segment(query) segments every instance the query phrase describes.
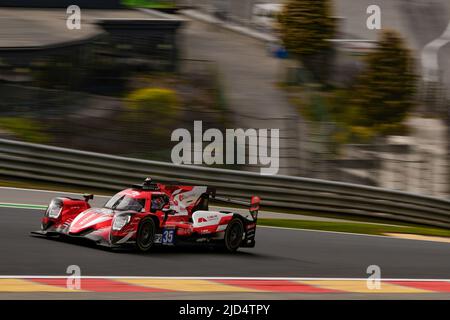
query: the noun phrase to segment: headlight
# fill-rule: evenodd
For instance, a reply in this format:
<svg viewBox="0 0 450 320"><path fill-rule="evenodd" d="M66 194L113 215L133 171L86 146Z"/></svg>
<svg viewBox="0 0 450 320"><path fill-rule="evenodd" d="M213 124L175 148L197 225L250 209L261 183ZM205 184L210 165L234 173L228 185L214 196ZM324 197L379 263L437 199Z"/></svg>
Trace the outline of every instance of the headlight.
<svg viewBox="0 0 450 320"><path fill-rule="evenodd" d="M55 219L59 217L61 213L63 205L62 201L58 199L55 199L51 201L47 210L47 214L49 218L53 218Z"/></svg>
<svg viewBox="0 0 450 320"><path fill-rule="evenodd" d="M112 228L114 231L118 231L122 229L124 226L130 222L131 218L129 215L124 215L126 216L116 216L114 220Z"/></svg>

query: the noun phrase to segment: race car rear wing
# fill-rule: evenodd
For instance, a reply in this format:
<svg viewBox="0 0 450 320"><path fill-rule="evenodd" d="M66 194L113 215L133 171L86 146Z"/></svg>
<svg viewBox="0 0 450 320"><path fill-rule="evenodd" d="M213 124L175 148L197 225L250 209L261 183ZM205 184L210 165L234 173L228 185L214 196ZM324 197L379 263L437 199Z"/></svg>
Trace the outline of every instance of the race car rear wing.
<svg viewBox="0 0 450 320"><path fill-rule="evenodd" d="M252 196L251 199L250 203L246 201L235 199L230 198L226 197L215 196L211 198L217 202L221 202L223 203L240 205L244 206L249 207L249 211L252 216L254 220L257 220L258 213L260 208L260 197L256 196Z"/></svg>

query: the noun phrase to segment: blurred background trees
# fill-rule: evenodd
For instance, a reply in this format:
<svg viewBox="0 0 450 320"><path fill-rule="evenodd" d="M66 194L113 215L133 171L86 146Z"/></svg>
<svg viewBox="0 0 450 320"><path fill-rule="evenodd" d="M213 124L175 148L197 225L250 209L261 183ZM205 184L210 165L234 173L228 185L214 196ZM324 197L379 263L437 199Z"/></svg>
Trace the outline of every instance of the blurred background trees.
<svg viewBox="0 0 450 320"><path fill-rule="evenodd" d="M331 1L327 0L320 1L312 0L288 0L278 18L279 22L279 30L281 39L288 52L298 58L304 67L310 72L310 76L315 80L321 82L326 82L329 70L330 60L332 56L332 44L329 40L334 38L337 26L332 15Z"/></svg>
<svg viewBox="0 0 450 320"><path fill-rule="evenodd" d="M353 84L347 89L341 107L343 113L340 118L349 128L351 133L356 134L361 133L366 136L382 136L392 134L401 134L405 133L404 121L415 104L417 84L417 77L415 73L414 61L411 53L398 33L387 30L382 33L376 49L369 53L366 58L366 67L358 76Z"/></svg>
<svg viewBox="0 0 450 320"><path fill-rule="evenodd" d="M295 0L288 0L278 18L280 37L290 56L300 61L303 82L297 87L298 93L293 100L305 118L317 122L330 121L335 122L340 129L337 135L340 142L370 142L373 138L393 134L403 134L406 130L403 122L415 104L417 85L413 55L398 32L387 30L382 32L376 47L361 57L354 57L362 66L361 70L353 74L349 83L332 84L330 74L336 69L335 42L329 41L337 36L336 18L332 16L331 1Z"/></svg>
<svg viewBox="0 0 450 320"><path fill-rule="evenodd" d="M125 99L127 108L123 113L123 119L133 125L127 128L127 134L133 133L137 136L141 136L146 133L149 139L156 141L159 139L165 139L175 127L180 115L180 100L177 94L174 90L166 88L145 88L138 89L130 93Z"/></svg>

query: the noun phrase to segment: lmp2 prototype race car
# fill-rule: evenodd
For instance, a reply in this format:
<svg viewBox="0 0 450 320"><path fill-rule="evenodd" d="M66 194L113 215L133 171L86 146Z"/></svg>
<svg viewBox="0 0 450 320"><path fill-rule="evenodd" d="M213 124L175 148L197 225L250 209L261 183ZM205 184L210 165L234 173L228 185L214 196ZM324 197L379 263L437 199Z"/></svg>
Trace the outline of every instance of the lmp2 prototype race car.
<svg viewBox="0 0 450 320"><path fill-rule="evenodd" d="M228 252L234 252L240 247L254 247L257 219L260 201L259 197L252 196L248 213L241 213L229 211L208 211L209 198L219 199L215 197L215 190L202 186L165 185L160 183L155 183L148 177L144 183L122 191L110 198L103 208L91 208L89 200L93 199L93 195L85 195L84 200L61 197L52 199L42 219L41 230L32 232L32 235L51 237L66 237L91 240L99 245L115 248L130 246L135 247L140 251L145 252L158 245L201 244L212 246Z"/></svg>

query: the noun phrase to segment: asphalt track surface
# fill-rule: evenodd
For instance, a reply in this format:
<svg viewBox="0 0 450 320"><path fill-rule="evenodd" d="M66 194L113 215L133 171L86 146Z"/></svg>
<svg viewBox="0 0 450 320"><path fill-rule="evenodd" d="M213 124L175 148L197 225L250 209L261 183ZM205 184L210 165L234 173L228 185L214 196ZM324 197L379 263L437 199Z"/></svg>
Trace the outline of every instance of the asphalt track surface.
<svg viewBox="0 0 450 320"><path fill-rule="evenodd" d="M446 243L399 239L384 237L325 232L259 227L257 231L257 244L255 248L239 250L236 254L224 254L201 248L162 248L147 254L135 252L113 252L99 248L47 239L30 237L30 231L38 230L43 210L14 208L0 208L0 276L65 276L68 265L79 265L83 276L133 276L202 277L302 277L325 278L367 278L366 268L370 265L381 266L382 278L421 279L450 279L450 244ZM226 293L212 295L203 293L168 293L148 294L130 293L124 294L70 293L70 299L209 299L400 299L449 299L449 294L374 295L360 294L268 294L260 293L246 294ZM50 192L0 188L0 203L46 204L53 196L69 194ZM0 293L0 299L65 299L64 295L52 293L26 293ZM106 199L98 196L92 204L99 206Z"/></svg>
<svg viewBox="0 0 450 320"><path fill-rule="evenodd" d="M369 265L377 265L381 267L383 278L403 278L446 279L450 278L450 245L446 243L396 239L391 238L321 232L267 228L259 228L257 232L257 246L252 249L242 249L235 254L223 254L200 248L162 248L151 253L143 254L136 252L113 252L99 248L53 240L31 237L28 232L39 229L42 211L26 209L0 208L0 225L2 229L0 236L0 275L64 275L67 267L74 264L80 266L83 275L96 276L183 276L254 277L309 277L362 278L367 277L366 270Z"/></svg>

